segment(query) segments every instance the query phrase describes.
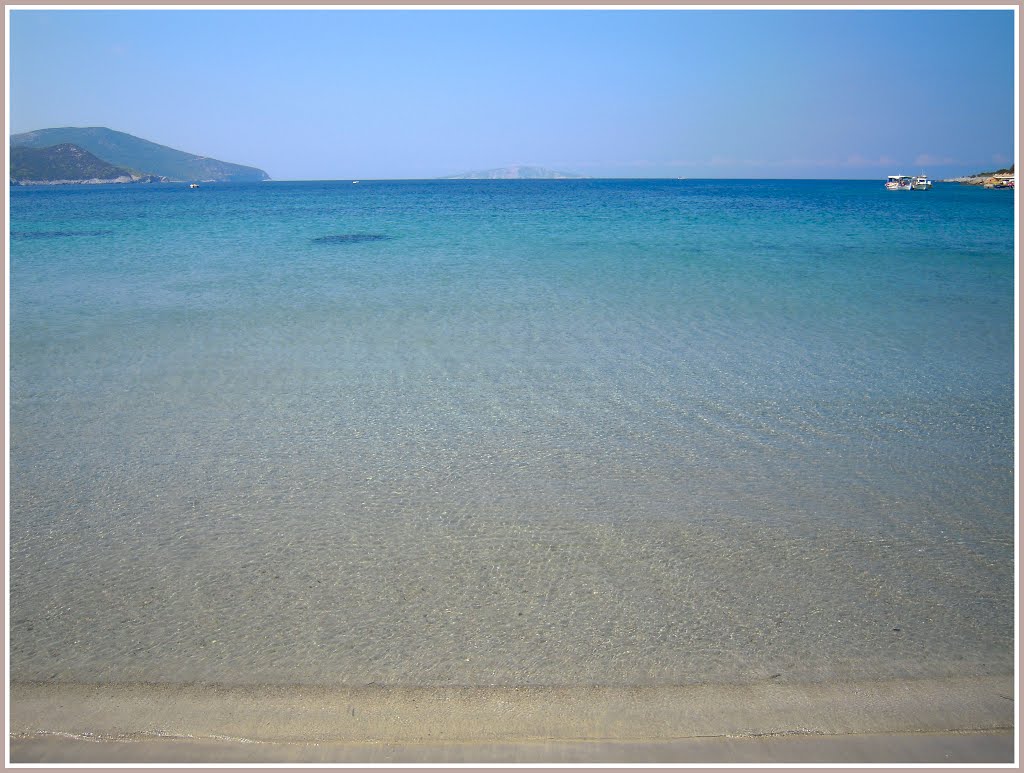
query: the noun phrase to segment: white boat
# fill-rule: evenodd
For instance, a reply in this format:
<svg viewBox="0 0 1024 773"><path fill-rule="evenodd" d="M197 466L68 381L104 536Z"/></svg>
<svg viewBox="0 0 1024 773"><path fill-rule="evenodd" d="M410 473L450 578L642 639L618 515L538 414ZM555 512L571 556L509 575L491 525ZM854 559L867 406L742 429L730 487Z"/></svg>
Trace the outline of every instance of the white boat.
<svg viewBox="0 0 1024 773"><path fill-rule="evenodd" d="M933 186L933 182L925 175L921 175L914 178L912 184L912 190L918 191L923 190L930 190Z"/></svg>
<svg viewBox="0 0 1024 773"><path fill-rule="evenodd" d="M191 183L189 186L190 189L195 189L199 188L199 185L196 183Z"/></svg>
<svg viewBox="0 0 1024 773"><path fill-rule="evenodd" d="M912 190L913 180L910 176L902 175L889 175L885 186L887 190Z"/></svg>

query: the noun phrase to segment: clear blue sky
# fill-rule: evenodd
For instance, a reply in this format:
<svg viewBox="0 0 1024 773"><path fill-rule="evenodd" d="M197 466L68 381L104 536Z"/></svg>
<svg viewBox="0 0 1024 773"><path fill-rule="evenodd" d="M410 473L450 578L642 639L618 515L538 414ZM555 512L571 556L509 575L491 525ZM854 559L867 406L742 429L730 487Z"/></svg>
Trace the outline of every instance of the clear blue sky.
<svg viewBox="0 0 1024 773"><path fill-rule="evenodd" d="M189 152L264 168L275 180L430 177L515 164L532 164L599 177L764 177L873 178L924 171L935 177L992 169L1014 161L1014 16L1012 10L722 10L12 10L9 19L9 125L12 133L58 126L105 126Z"/></svg>

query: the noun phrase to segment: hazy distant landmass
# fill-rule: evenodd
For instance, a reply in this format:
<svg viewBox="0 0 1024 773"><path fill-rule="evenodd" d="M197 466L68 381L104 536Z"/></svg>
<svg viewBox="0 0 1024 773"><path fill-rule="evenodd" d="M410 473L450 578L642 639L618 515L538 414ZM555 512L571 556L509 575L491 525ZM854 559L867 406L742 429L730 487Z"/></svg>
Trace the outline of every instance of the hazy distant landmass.
<svg viewBox="0 0 1024 773"><path fill-rule="evenodd" d="M556 171L542 167L517 165L515 166L469 172L443 177L439 179L584 179L585 176L571 173Z"/></svg>
<svg viewBox="0 0 1024 773"><path fill-rule="evenodd" d="M12 184L28 185L35 184L89 183L157 182L162 179L152 175L141 174L129 168L116 166L103 160L74 144L65 143L45 148L11 147L9 177Z"/></svg>
<svg viewBox="0 0 1024 773"><path fill-rule="evenodd" d="M77 128L65 127L45 129L14 135L10 139L11 148L51 148L58 145L71 144L85 150L97 158L113 166L125 168L143 176L153 176L172 181L242 182L270 180L269 176L263 170L187 153L154 143L129 134L102 127Z"/></svg>

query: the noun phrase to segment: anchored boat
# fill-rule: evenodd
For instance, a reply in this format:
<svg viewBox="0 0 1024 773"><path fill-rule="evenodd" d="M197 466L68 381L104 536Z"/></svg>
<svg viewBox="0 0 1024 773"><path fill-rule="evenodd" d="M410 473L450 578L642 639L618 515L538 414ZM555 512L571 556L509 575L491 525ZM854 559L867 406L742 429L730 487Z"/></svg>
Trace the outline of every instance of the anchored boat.
<svg viewBox="0 0 1024 773"><path fill-rule="evenodd" d="M902 175L889 175L885 186L887 190L912 190L913 180L910 176Z"/></svg>

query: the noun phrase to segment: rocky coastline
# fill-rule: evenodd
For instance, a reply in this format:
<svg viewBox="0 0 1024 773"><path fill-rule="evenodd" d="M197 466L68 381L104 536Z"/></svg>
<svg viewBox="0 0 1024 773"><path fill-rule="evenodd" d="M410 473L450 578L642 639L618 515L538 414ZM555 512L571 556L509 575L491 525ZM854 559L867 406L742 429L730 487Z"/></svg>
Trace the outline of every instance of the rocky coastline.
<svg viewBox="0 0 1024 773"><path fill-rule="evenodd" d="M971 185L980 185L988 187L1013 187L1006 182L1012 181L1015 176L1015 165L1006 169L1002 169L992 172L984 172L973 175L942 179L941 182L948 183L957 183Z"/></svg>
<svg viewBox="0 0 1024 773"><path fill-rule="evenodd" d="M167 179L156 175L122 175L112 178L68 179L48 180L10 179L10 186L36 186L67 185L71 184L80 185L114 184L137 183L150 183L167 182Z"/></svg>

